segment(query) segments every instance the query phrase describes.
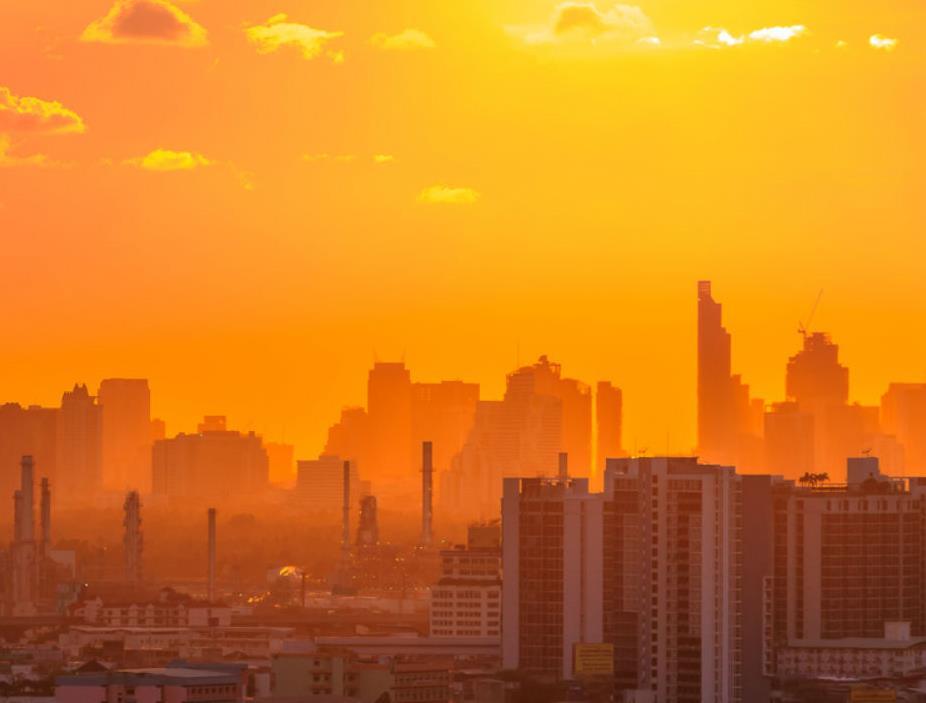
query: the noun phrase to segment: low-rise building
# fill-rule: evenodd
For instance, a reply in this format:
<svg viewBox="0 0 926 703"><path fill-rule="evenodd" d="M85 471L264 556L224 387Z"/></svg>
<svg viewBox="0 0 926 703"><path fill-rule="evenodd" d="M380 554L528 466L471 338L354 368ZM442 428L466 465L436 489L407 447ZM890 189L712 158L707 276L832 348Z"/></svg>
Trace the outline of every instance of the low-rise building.
<svg viewBox="0 0 926 703"><path fill-rule="evenodd" d="M197 600L185 594L178 593L170 589L163 589L156 599L148 600L121 599L104 601L101 597L89 598L71 606L71 615L88 624L110 627L227 627L231 625L232 608L224 604Z"/></svg>
<svg viewBox="0 0 926 703"><path fill-rule="evenodd" d="M501 551L499 545L500 526L496 523L490 526L482 525L471 526L467 545L440 551L441 574L437 583L431 588L430 613L430 635L436 638L483 637L500 642L502 586L501 573ZM485 537L487 530L496 534L495 539Z"/></svg>
<svg viewBox="0 0 926 703"><path fill-rule="evenodd" d="M55 698L56 703L116 703L242 703L245 697L247 680L247 669L243 665L217 663L205 665L174 665L165 667L79 673L56 677Z"/></svg>
<svg viewBox="0 0 926 703"><path fill-rule="evenodd" d="M288 651L275 654L272 659L272 695L274 699L311 700L329 696L339 696L348 697L366 703L375 703L391 690L394 679L389 666L378 662L362 661L353 652L343 649L310 648L303 651Z"/></svg>
<svg viewBox="0 0 926 703"><path fill-rule="evenodd" d="M915 672L926 670L926 637L910 637L910 623L886 623L884 638L843 638L835 640L802 640L776 650L777 674L780 678L835 679L864 679L905 677Z"/></svg>

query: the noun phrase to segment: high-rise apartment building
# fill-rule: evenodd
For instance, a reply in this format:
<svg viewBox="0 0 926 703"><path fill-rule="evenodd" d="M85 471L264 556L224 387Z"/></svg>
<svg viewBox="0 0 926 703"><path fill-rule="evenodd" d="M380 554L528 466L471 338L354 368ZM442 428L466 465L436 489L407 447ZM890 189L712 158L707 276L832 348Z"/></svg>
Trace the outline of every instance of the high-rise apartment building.
<svg viewBox="0 0 926 703"><path fill-rule="evenodd" d="M791 482L781 482L774 494L774 534L776 559L774 577L774 643L779 646L827 640L837 646L841 638L881 638L888 622L909 622L913 636L926 636L926 550L926 478L896 479L881 475L877 458L863 457L848 460L848 483L837 486L796 485Z"/></svg>
<svg viewBox="0 0 926 703"><path fill-rule="evenodd" d="M502 502L503 604L502 650L504 667L537 676L567 679L572 677L574 646L580 642L603 642L603 502L600 495L589 493L588 479L505 478Z"/></svg>
<svg viewBox="0 0 926 703"><path fill-rule="evenodd" d="M732 468L700 464L696 458L623 458L609 460L603 493L591 494L585 479L506 479L503 503L503 652L504 666L554 678L571 678L577 644L599 644L613 647L615 687L644 699L670 703L705 701L722 703L743 701L742 602L743 539L741 479Z"/></svg>
<svg viewBox="0 0 926 703"><path fill-rule="evenodd" d="M57 419L56 434L56 475L61 499L88 498L96 496L102 485L102 410L96 399L88 393L87 385L75 385L72 391L64 393Z"/></svg>
<svg viewBox="0 0 926 703"><path fill-rule="evenodd" d="M605 478L603 533L603 640L615 645L615 673L618 687L651 691L657 700L675 703L707 701L722 703L742 700L742 584L742 500L740 479L733 468L699 464L696 458L635 458L609 460Z"/></svg>
<svg viewBox="0 0 926 703"><path fill-rule="evenodd" d="M104 379L100 385L96 401L101 408L102 438L102 471L104 487L112 491L138 490L143 493L151 492L151 397L147 379Z"/></svg>

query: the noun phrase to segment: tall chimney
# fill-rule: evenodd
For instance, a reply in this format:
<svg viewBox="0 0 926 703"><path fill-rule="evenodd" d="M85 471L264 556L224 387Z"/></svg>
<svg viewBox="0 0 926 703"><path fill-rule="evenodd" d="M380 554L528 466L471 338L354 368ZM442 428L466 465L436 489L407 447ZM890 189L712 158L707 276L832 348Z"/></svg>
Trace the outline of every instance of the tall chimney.
<svg viewBox="0 0 926 703"><path fill-rule="evenodd" d="M46 558L50 549L51 541L51 497L49 480L42 477L41 484L41 558Z"/></svg>
<svg viewBox="0 0 926 703"><path fill-rule="evenodd" d="M565 452L560 452L558 456L558 477L560 481L566 481L568 478L568 454Z"/></svg>
<svg viewBox="0 0 926 703"><path fill-rule="evenodd" d="M216 508L208 508L208 556L207 579L207 597L210 604L214 602L215 598L216 556Z"/></svg>
<svg viewBox="0 0 926 703"><path fill-rule="evenodd" d="M142 565L143 539L141 529L141 503L138 491L132 491L127 494L124 505L124 566L126 582L134 586L139 586L142 579Z"/></svg>
<svg viewBox="0 0 926 703"><path fill-rule="evenodd" d="M26 455L21 458L21 513L18 527L20 531L20 540L33 540L35 535L34 504L34 465L32 456Z"/></svg>
<svg viewBox="0 0 926 703"><path fill-rule="evenodd" d="M422 523L421 546L430 546L432 542L432 491L433 469L433 453L431 440L422 442Z"/></svg>
<svg viewBox="0 0 926 703"><path fill-rule="evenodd" d="M21 458L21 486L14 494L14 541L11 547L12 566L11 601L13 615L34 615L38 581L38 563L36 551L34 509L34 464L31 456L26 455Z"/></svg>
<svg viewBox="0 0 926 703"><path fill-rule="evenodd" d="M350 472L351 467L349 459L343 462L343 494L342 517L342 552L349 552L350 548Z"/></svg>

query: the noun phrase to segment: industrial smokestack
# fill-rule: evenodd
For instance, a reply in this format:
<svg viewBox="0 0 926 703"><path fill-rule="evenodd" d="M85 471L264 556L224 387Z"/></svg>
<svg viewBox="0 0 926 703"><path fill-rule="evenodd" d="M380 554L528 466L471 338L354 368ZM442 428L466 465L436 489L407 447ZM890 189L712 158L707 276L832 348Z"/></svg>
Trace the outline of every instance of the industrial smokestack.
<svg viewBox="0 0 926 703"><path fill-rule="evenodd" d="M14 542L11 546L12 568L11 590L13 615L34 615L36 610L35 606L39 574L35 536L34 505L34 464L31 456L26 455L21 458L21 486L14 494Z"/></svg>
<svg viewBox="0 0 926 703"><path fill-rule="evenodd" d="M560 452L558 456L558 477L560 481L566 481L568 477L568 454L565 452Z"/></svg>
<svg viewBox="0 0 926 703"><path fill-rule="evenodd" d="M35 535L34 504L34 465L32 456L24 455L21 459L21 511L17 527L21 541L33 540Z"/></svg>
<svg viewBox="0 0 926 703"><path fill-rule="evenodd" d="M208 508L208 555L207 578L207 597L210 604L215 601L216 556L216 508Z"/></svg>
<svg viewBox="0 0 926 703"><path fill-rule="evenodd" d="M138 491L132 491L127 494L124 506L124 565L126 582L134 586L138 586L142 578L142 561L143 541L141 529L141 503Z"/></svg>
<svg viewBox="0 0 926 703"><path fill-rule="evenodd" d="M42 478L41 483L41 513L41 558L47 558L51 542L51 497L49 480L46 478Z"/></svg>
<svg viewBox="0 0 926 703"><path fill-rule="evenodd" d="M343 495L342 518L342 551L349 552L350 548L350 471L351 466L349 460L345 460L343 464Z"/></svg>
<svg viewBox="0 0 926 703"><path fill-rule="evenodd" d="M432 442L426 441L422 443L422 529L421 542L422 546L430 546L433 538L432 529L432 501L433 459Z"/></svg>

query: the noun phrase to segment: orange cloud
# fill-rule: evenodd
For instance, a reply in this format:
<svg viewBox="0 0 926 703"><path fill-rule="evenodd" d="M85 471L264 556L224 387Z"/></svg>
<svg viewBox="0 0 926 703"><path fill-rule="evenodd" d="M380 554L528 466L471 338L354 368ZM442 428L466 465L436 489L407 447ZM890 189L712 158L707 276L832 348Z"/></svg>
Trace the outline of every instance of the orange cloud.
<svg viewBox="0 0 926 703"><path fill-rule="evenodd" d="M397 34L393 35L382 33L375 34L371 39L371 43L379 49L404 51L435 48L436 44L432 38L424 32L420 30L412 28L408 28Z"/></svg>
<svg viewBox="0 0 926 703"><path fill-rule="evenodd" d="M105 16L91 23L83 32L81 40L86 42L163 44L192 47L207 45L207 31L182 10L167 0L117 0Z"/></svg>
<svg viewBox="0 0 926 703"><path fill-rule="evenodd" d="M44 154L36 154L22 157L13 155L9 153L11 146L11 140L8 135L0 134L0 168L20 166L35 166L40 167L49 165L47 158Z"/></svg>
<svg viewBox="0 0 926 703"><path fill-rule="evenodd" d="M200 153L187 151L177 151L158 148L143 157L132 158L124 162L127 165L135 166L145 170L159 172L188 171L214 163Z"/></svg>
<svg viewBox="0 0 926 703"><path fill-rule="evenodd" d="M299 50L305 60L311 60L321 55L329 42L343 36L343 32L316 29L304 24L290 22L287 15L282 13L269 18L266 23L245 28L247 39L256 46L258 53L265 54L275 52L285 47L289 47ZM343 52L333 51L328 53L328 57L337 64L344 61Z"/></svg>
<svg viewBox="0 0 926 703"><path fill-rule="evenodd" d="M0 86L0 131L27 132L52 134L73 133L83 133L86 129L82 118L75 112L63 106L60 102L43 100L35 97L17 97L8 87Z"/></svg>
<svg viewBox="0 0 926 703"><path fill-rule="evenodd" d="M431 204L473 204L480 198L480 194L472 188L464 187L452 187L444 185L434 185L423 190L418 197L419 202Z"/></svg>

